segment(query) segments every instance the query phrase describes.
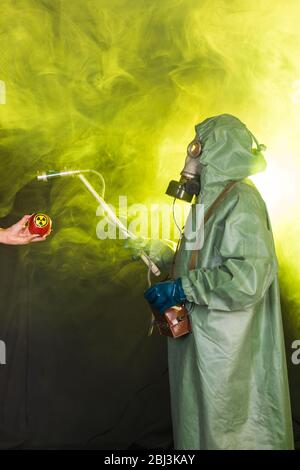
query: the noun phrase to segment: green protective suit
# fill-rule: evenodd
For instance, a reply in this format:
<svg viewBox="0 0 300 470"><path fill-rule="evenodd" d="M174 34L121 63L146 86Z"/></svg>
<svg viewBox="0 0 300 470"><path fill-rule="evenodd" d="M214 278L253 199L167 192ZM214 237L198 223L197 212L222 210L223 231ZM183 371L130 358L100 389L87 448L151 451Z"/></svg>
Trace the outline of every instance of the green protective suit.
<svg viewBox="0 0 300 470"><path fill-rule="evenodd" d="M197 202L204 204L205 212L230 180L238 181L205 224L204 244L198 255L195 269L189 270L190 251L185 249L187 240L182 239L175 264L175 278L180 277L188 300L187 304L192 326L192 334L176 339L168 338L169 370L175 449L293 449L293 441L289 395L277 273L277 264L271 228L265 204L256 188L246 177L266 168L264 158L259 149L252 150L252 135L238 119L227 114L207 119L195 128L202 144L201 162L204 166L201 175L201 192Z"/></svg>

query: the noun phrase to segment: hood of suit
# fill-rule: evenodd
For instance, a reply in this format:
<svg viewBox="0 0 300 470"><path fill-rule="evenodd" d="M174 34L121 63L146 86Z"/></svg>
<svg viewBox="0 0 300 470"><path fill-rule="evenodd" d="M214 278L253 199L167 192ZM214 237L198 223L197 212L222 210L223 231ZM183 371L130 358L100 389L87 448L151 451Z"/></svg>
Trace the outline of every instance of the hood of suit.
<svg viewBox="0 0 300 470"><path fill-rule="evenodd" d="M207 119L195 126L196 133L202 145L202 151L199 157L202 166L201 177L201 187L203 192L213 186L224 186L228 181L233 180L237 181L264 170L266 166L266 162L261 150L265 150L265 145L259 145L255 137L239 119L229 114L223 114L218 116L212 117ZM253 148L253 141L255 142L257 148Z"/></svg>

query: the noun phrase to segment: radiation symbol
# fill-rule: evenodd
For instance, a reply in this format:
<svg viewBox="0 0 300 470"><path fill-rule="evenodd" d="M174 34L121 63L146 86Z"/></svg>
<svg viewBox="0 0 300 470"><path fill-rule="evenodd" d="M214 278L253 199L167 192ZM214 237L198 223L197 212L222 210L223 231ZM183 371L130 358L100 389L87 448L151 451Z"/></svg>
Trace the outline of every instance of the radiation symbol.
<svg viewBox="0 0 300 470"><path fill-rule="evenodd" d="M48 222L48 217L46 215L42 214L37 214L34 219L34 222L37 227L41 228L46 226Z"/></svg>

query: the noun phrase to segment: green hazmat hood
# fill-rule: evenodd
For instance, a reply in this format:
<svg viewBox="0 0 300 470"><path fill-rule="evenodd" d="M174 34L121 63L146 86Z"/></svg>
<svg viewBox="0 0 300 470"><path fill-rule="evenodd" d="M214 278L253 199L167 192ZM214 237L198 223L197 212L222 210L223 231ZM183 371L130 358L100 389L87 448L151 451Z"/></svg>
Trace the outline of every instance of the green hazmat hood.
<svg viewBox="0 0 300 470"><path fill-rule="evenodd" d="M265 146L259 144L254 136L238 118L228 114L218 115L207 119L195 126L196 133L200 140L202 145L202 152L199 158L204 167L201 173L201 184L202 188L213 185L216 183L223 183L232 180L240 180L259 172L263 171L266 167L266 163L261 151L265 150ZM253 141L255 142L257 148L253 148Z"/></svg>

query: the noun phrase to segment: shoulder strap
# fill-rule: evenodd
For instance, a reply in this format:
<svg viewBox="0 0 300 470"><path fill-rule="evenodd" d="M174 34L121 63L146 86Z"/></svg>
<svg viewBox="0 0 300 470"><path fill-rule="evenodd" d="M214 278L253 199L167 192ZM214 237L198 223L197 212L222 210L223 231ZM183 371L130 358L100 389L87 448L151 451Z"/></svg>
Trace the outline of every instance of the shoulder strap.
<svg viewBox="0 0 300 470"><path fill-rule="evenodd" d="M236 183L236 181L230 181L219 195L208 209L204 217L204 224L207 222L216 209L223 201L228 193ZM191 270L195 269L196 265L197 257L200 250L198 249L197 249L192 251L191 256L189 263L189 270Z"/></svg>

